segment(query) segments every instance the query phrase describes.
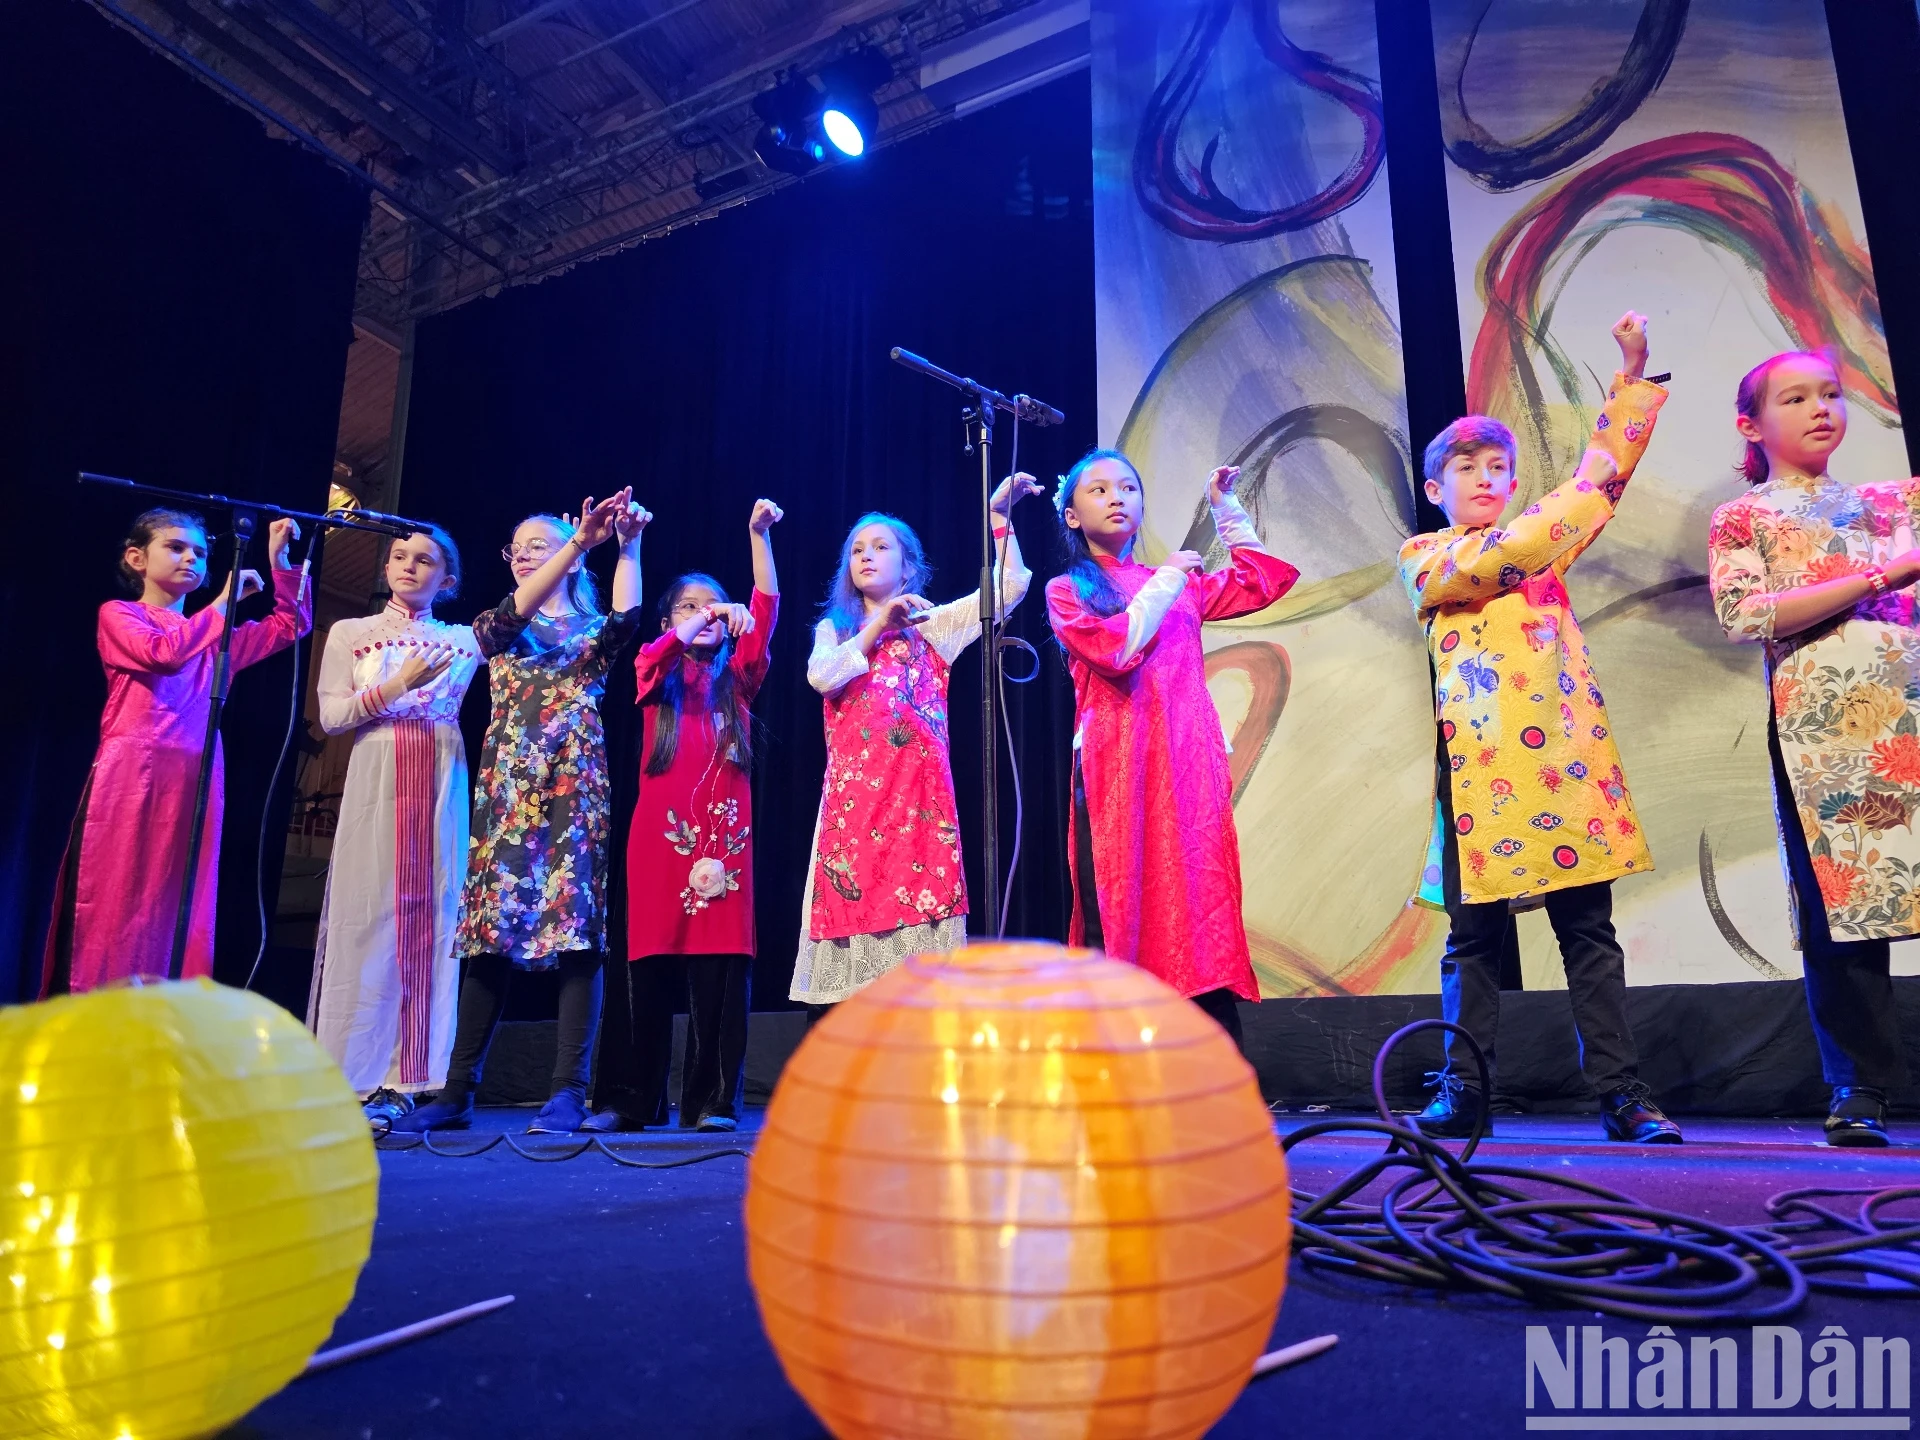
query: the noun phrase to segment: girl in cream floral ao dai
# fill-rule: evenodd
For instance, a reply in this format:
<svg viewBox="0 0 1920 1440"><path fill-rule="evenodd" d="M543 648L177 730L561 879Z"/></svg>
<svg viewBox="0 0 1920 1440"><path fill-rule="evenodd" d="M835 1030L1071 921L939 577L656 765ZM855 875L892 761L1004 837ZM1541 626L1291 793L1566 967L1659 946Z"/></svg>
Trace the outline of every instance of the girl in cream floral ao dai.
<svg viewBox="0 0 1920 1440"><path fill-rule="evenodd" d="M1715 511L1709 541L1709 576L1717 616L1730 638L1763 644L1771 699L1769 736L1781 843L1813 1024L1832 1097L1826 1131L1835 1146L1886 1145L1885 1094L1907 1080L1889 972L1889 941L1920 935L1920 697L1920 639L1912 588L1920 573L1913 532L1920 509L1920 478L1850 487L1830 477L1827 461L1846 435L1847 405L1834 362L1824 354L1793 352L1773 356L1745 376L1736 395L1736 425L1747 446L1741 470L1751 489Z"/></svg>

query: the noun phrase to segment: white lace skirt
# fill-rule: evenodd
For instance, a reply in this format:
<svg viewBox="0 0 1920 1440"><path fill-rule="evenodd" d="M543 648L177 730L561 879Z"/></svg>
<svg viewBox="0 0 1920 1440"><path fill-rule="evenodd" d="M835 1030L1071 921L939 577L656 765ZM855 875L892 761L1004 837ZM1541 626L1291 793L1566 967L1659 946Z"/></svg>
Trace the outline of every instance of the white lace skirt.
<svg viewBox="0 0 1920 1440"><path fill-rule="evenodd" d="M802 907L802 921L790 999L810 1004L828 1004L841 1002L913 954L951 951L967 943L966 917L960 914L937 922L815 942L810 937L810 920L820 829L817 817Z"/></svg>

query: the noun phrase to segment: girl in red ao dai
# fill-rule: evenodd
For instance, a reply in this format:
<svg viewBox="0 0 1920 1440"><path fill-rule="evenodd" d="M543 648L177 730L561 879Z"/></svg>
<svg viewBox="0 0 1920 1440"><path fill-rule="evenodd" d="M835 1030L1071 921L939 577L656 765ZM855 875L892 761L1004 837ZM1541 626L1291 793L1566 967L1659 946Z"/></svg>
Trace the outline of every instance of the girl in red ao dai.
<svg viewBox="0 0 1920 1440"><path fill-rule="evenodd" d="M807 1003L816 1016L915 953L950 950L965 943L967 902L949 748L947 693L950 664L981 634L980 593L934 607L919 593L931 577L922 546L910 526L889 515L870 513L854 522L816 632L807 678L823 698L828 760L816 829L791 998ZM1017 607L1031 581L1009 519L1014 502L1041 489L1030 475L1017 474L1003 481L991 498L1002 613Z"/></svg>
<svg viewBox="0 0 1920 1440"><path fill-rule="evenodd" d="M619 1005L611 1006L596 1098L602 1108L583 1128L601 1132L667 1123L673 1016L683 998L690 1018L678 1109L682 1129L733 1130L739 1119L755 937L751 784L754 738L750 707L764 681L779 607L779 586L769 532L784 514L774 501L759 499L748 520L753 586L747 605L733 603L716 578L696 571L676 578L662 598L659 636L640 649L636 662L636 696L643 709L642 770L628 849L628 934L633 1030L624 1032Z"/></svg>
<svg viewBox="0 0 1920 1440"><path fill-rule="evenodd" d="M1299 578L1298 569L1268 553L1233 489L1238 468L1215 469L1206 487L1215 531L1230 556L1226 569L1208 573L1200 553L1177 550L1155 569L1134 558L1144 507L1144 484L1131 462L1117 451L1093 451L1063 477L1056 499L1071 564L1046 586L1048 615L1075 687L1076 731L1069 864L1075 896L1068 939L1144 967L1198 1003L1240 1043L1236 998L1259 999L1242 917L1240 863L1224 732L1205 685L1201 624L1259 612L1285 595Z"/></svg>

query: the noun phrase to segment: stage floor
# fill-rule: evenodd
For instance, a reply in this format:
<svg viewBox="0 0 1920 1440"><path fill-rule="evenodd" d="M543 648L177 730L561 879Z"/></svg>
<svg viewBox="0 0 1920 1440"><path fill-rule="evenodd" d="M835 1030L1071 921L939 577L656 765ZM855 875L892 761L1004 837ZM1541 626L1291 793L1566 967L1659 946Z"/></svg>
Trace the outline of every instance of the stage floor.
<svg viewBox="0 0 1920 1440"><path fill-rule="evenodd" d="M532 1163L501 1148L471 1160L415 1152L383 1154L379 1219L371 1259L332 1343L344 1343L500 1294L516 1294L517 1303L459 1329L295 1383L227 1433L227 1440L468 1440L479 1437L813 1437L825 1434L787 1383L761 1332L747 1277L740 1217L746 1162L732 1157L671 1170L629 1170L594 1152L561 1164ZM1489 1437L1525 1434L1525 1326L1599 1325L1637 1347L1649 1328L1576 1311L1543 1311L1493 1299L1396 1294L1307 1274L1296 1266L1272 1341L1275 1347L1330 1332L1342 1337L1334 1351L1252 1384L1213 1433L1222 1437ZM1765 1196L1798 1186L1888 1186L1920 1178L1920 1126L1896 1125L1892 1150L1839 1152L1819 1144L1817 1122L1685 1120L1690 1142L1680 1148L1626 1147L1600 1140L1597 1117L1496 1117L1498 1137L1481 1151L1486 1160L1547 1166L1721 1221L1759 1222ZM1815 1298L1791 1321L1811 1346L1824 1325L1842 1324L1850 1336L1904 1336L1920 1351L1920 1302ZM1295 1184L1317 1190L1377 1149L1377 1140L1324 1139L1295 1153ZM740 1137L657 1132L617 1138L631 1157L658 1160L750 1143L757 1110ZM443 1139L449 1149L528 1123L530 1109L483 1110L475 1131ZM1748 1414L1745 1331L1721 1331L1741 1337L1743 1414ZM1323 1116L1280 1115L1283 1130ZM564 1148L558 1137L527 1137L526 1144Z"/></svg>

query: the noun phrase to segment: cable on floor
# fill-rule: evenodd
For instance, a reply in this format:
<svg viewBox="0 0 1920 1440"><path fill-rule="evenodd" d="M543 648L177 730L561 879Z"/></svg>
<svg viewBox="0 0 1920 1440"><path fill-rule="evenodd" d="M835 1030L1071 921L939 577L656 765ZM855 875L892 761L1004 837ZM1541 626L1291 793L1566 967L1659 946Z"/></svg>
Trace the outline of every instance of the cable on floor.
<svg viewBox="0 0 1920 1440"><path fill-rule="evenodd" d="M499 1132L476 1146L457 1149L444 1149L435 1144L433 1132L397 1134L375 1125L374 1134L376 1149L390 1154L422 1150L437 1157L458 1159L477 1158L503 1145L521 1158L538 1163L556 1163L572 1160L595 1150L622 1167L655 1170L679 1168L734 1156L750 1158L753 1145L728 1147L662 1161L648 1161L629 1158L597 1136L586 1138L569 1150L528 1148L522 1145L508 1132Z"/></svg>
<svg viewBox="0 0 1920 1440"><path fill-rule="evenodd" d="M1810 1292L1894 1297L1920 1295L1920 1221L1887 1216L1888 1206L1920 1197L1920 1185L1861 1190L1799 1189L1766 1201L1772 1224L1734 1227L1643 1202L1630 1195L1544 1169L1472 1161L1486 1128L1485 1114L1458 1155L1392 1115L1385 1094L1386 1059L1402 1041L1427 1030L1457 1035L1474 1056L1482 1095L1492 1094L1485 1057L1469 1034L1448 1022L1423 1019L1390 1035L1375 1057L1371 1084L1379 1119L1338 1118L1309 1123L1282 1138L1284 1152L1329 1134L1381 1135L1386 1148L1320 1195L1294 1189L1294 1254L1312 1269L1417 1289L1490 1293L1554 1308L1582 1308L1646 1323L1728 1327L1778 1319L1798 1311ZM1860 1200L1851 1216L1820 1201L1838 1197ZM1378 1181L1386 1183L1375 1199L1362 1197Z"/></svg>

